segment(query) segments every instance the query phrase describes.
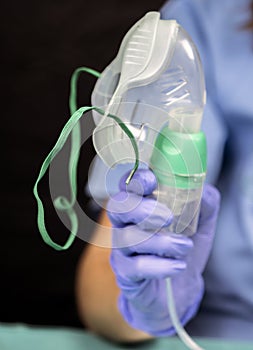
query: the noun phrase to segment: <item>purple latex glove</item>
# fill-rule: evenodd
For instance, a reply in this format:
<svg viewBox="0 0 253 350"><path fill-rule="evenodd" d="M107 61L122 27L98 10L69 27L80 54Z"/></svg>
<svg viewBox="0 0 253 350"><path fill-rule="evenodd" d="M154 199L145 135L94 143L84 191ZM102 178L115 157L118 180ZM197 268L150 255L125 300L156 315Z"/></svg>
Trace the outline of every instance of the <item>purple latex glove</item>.
<svg viewBox="0 0 253 350"><path fill-rule="evenodd" d="M121 292L119 299L119 308L126 321L133 327L147 332L155 336L163 336L175 334L168 310L166 283L166 277L171 278L177 312L183 325L193 317L196 313L202 298L204 289L202 276L211 248L214 234L219 206L219 193L215 188L209 185L204 186L198 229L197 233L190 238L179 234L167 233L166 228L173 220L170 210L163 204L157 202L154 198L150 197L157 185L155 176L151 171L142 169L137 171L127 188L125 184L126 175L120 182L120 192L110 199L107 207L108 215L112 224L112 237L113 247L111 255L111 265Z"/></svg>

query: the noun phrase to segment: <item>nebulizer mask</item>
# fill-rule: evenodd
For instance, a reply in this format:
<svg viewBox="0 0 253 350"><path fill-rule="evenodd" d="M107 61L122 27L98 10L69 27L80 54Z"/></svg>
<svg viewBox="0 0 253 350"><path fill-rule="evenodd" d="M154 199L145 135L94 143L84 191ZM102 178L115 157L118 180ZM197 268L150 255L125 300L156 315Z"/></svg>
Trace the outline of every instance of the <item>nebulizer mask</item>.
<svg viewBox="0 0 253 350"><path fill-rule="evenodd" d="M78 156L78 141L79 137L78 122L84 113L91 109L96 126L93 132L93 143L98 155L109 168L125 163L132 163L133 167L126 182L129 183L140 162L152 169L158 180L158 189L155 194L158 200L166 203L173 213L173 222L169 228L170 232L192 235L196 231L202 190L206 169L206 148L205 137L200 128L205 100L205 86L202 68L198 53L190 37L175 20L161 20L159 12L149 12L132 27L124 37L117 56L101 75L94 71L88 70L99 78L92 94L92 107L81 107L78 111L73 101L77 76L83 69L76 70L71 82L72 86L72 116L64 128L56 144L44 162L34 188L34 194L38 203L38 225L44 240L57 250L69 248L76 234L78 223L73 207L76 197L76 168ZM72 226L70 238L63 247L51 240L45 228L43 206L38 194L38 184L70 133L75 146L74 156L70 158L69 174L73 191L72 199L60 198L55 200L55 207L66 211L69 216ZM200 349L185 332L180 323L176 313L170 279L167 279L168 305L172 321L179 336L190 349Z"/></svg>
<svg viewBox="0 0 253 350"><path fill-rule="evenodd" d="M105 69L97 83L93 92L92 99L93 105L102 106L105 110L105 114L102 118L97 112L93 112L97 126L93 134L93 142L98 154L109 167L114 167L117 163L132 162L135 158L135 153L128 136L115 120L107 117L108 114L117 115L131 131L138 146L139 158L142 163L146 164L154 171L159 183L158 200L166 203L172 211L174 219L170 228L173 232L191 235L195 232L198 219L198 210L206 168L206 157L205 136L200 130L201 119L205 102L205 85L198 53L187 33L179 25L176 21L161 20L158 12L150 12L132 27L123 40L118 54L114 61Z"/></svg>

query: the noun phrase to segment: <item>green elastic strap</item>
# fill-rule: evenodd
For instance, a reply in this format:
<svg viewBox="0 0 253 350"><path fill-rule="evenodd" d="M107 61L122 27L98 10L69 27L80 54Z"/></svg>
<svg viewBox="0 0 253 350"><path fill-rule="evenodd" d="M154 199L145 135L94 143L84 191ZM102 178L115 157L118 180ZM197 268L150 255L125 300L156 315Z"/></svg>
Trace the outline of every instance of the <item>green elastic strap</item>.
<svg viewBox="0 0 253 350"><path fill-rule="evenodd" d="M103 115L104 111L98 107L90 106L82 107L76 110L76 88L78 76L82 72L88 72L99 78L100 73L85 67L80 67L74 71L71 80L71 86L69 102L70 110L72 115L64 127L55 145L46 158L43 163L40 170L39 175L34 185L33 192L37 202L38 210L37 222L40 233L45 243L57 250L65 250L69 248L75 239L78 229L78 219L74 207L76 201L77 189L77 168L80 151L81 141L81 136L79 121L83 114L89 111L94 110ZM54 242L51 238L46 229L45 222L45 217L43 204L38 193L38 184L45 174L52 161L60 151L64 145L70 133L71 133L71 149L68 170L70 182L71 196L70 200L62 196L59 197L54 200L54 205L56 209L66 212L70 220L71 226L71 232L65 244L61 245ZM139 165L139 157L138 148L134 136L124 123L116 116L109 114L108 117L114 119L130 139L135 152L135 164L126 182L129 183Z"/></svg>

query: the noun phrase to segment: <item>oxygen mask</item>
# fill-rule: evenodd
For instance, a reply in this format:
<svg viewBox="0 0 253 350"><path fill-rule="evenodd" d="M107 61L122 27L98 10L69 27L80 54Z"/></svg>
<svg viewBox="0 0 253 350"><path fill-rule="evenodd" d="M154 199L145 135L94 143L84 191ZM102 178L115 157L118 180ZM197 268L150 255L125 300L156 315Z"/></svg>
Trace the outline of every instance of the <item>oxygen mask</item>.
<svg viewBox="0 0 253 350"><path fill-rule="evenodd" d="M159 12L149 12L128 31L123 40L117 56L102 73L95 86L92 96L92 104L106 111L103 117L93 110L94 120L97 126L93 133L93 142L97 153L108 166L112 167L119 163L135 161L135 154L129 138L116 121L108 118L108 114L117 115L130 130L134 136L139 149L139 159L149 165L155 142L160 131L167 126L171 130L182 133L199 133L205 98L205 84L198 52L189 36L181 26L174 20L161 20Z"/></svg>

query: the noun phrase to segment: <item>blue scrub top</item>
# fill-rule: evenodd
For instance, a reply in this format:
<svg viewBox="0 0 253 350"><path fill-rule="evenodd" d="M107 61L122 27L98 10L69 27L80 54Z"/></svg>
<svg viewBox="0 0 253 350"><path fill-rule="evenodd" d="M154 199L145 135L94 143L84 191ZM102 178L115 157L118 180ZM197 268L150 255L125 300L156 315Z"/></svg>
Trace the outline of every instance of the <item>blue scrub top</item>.
<svg viewBox="0 0 253 350"><path fill-rule="evenodd" d="M250 0L171 0L165 4L161 10L162 19L176 19L190 35L198 48L205 72L207 92L207 102L203 119L202 128L207 135L208 155L208 168L207 181L217 185L222 193L222 201L217 231L212 252L204 275L206 291L199 314L187 325L192 335L222 337L245 339L253 339L253 32L242 29L243 25L250 19L250 13L246 10ZM95 172L96 176L90 176L89 185L93 197L103 199L108 195L105 189L111 193L117 191L117 181L126 170L125 166L119 166L115 169L109 171L100 161L96 159Z"/></svg>
<svg viewBox="0 0 253 350"><path fill-rule="evenodd" d="M197 335L249 339L253 339L253 32L242 29L243 25L250 19L250 12L246 10L249 5L249 0L172 0L165 4L161 11L163 19L175 18L190 34L197 46L204 66L207 89L207 104L205 110L203 122L203 129L207 136L208 148L208 171L207 180L218 185L222 194L222 202L217 231L212 252L204 275L206 291L199 315L189 325L190 332Z"/></svg>

